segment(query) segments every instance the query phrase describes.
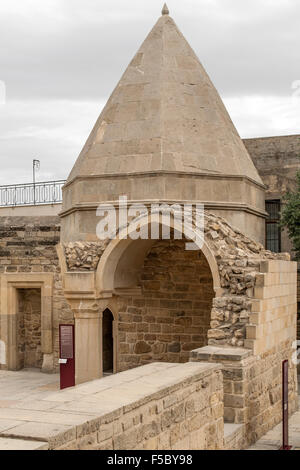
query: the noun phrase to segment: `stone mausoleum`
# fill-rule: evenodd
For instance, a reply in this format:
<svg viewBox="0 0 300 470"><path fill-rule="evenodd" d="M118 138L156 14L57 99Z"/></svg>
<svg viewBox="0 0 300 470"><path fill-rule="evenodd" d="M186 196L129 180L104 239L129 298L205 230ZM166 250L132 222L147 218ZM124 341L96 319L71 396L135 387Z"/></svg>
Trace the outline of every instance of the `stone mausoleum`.
<svg viewBox="0 0 300 470"><path fill-rule="evenodd" d="M254 442L281 420L281 362L289 359L289 383L290 413L297 409L297 367L291 356L295 353L297 313L297 264L290 260L291 247L285 233L281 244L267 215L265 201L276 204L288 186L279 160L288 145L291 159L300 149L300 137L242 141L230 118L218 93L200 62L164 6L162 15L132 60L99 117L63 188L63 201L59 216L46 214L41 207L0 216L0 309L1 369L15 371L25 368L39 368L46 373L57 372L59 356L58 324L75 324L75 377L77 385L112 374L129 374L128 369L151 367L158 363L178 364L178 383L163 398L156 396L156 426L151 427L151 433L138 439L142 424L133 417L132 428L122 427L128 439L121 441L115 436L101 439L101 423L97 443L90 444L90 448L150 448L157 449L244 448ZM156 239L131 237L133 230L130 217L118 230L115 237L100 240L97 235L98 206L114 208L120 217L119 196L126 196L129 204L141 207L138 229L149 234L153 219L159 235ZM177 205L191 204L190 233L179 230L174 213L167 219L161 211L151 218L146 211L154 204ZM194 236L198 204L204 204L204 242L195 250L187 250L186 245ZM85 448L84 441L74 437L60 448ZM224 424L237 425L235 434L224 440ZM267 166L270 147L275 155L273 164ZM170 228L170 239L164 239L160 234ZM169 409L167 425L164 407ZM196 400L186 401L190 393ZM275 162L279 173L274 175Z"/></svg>

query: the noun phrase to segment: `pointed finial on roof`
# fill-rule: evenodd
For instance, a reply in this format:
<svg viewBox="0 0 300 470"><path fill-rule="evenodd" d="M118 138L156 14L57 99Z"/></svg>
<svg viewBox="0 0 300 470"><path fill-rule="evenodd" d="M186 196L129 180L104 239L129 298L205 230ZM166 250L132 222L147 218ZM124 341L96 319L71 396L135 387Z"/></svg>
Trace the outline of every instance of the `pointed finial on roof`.
<svg viewBox="0 0 300 470"><path fill-rule="evenodd" d="M167 4L165 3L162 10L162 15L169 15L169 10Z"/></svg>

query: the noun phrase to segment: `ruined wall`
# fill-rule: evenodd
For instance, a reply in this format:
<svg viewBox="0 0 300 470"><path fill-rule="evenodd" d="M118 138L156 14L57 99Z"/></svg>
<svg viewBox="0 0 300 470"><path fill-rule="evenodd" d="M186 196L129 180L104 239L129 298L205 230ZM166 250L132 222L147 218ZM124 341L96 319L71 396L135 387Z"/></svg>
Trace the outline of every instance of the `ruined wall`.
<svg viewBox="0 0 300 470"><path fill-rule="evenodd" d="M54 365L56 372L58 369L58 357L59 353L58 336L58 327L59 323L73 323L73 315L63 295L59 262L56 249L56 246L60 238L60 226L58 217L0 217L0 275L3 273L18 273L26 275L32 273L53 273L54 278L53 289L53 337Z"/></svg>
<svg viewBox="0 0 300 470"><path fill-rule="evenodd" d="M120 322L119 335L119 343L124 343L123 358L128 366L140 364L141 360L172 360L171 353L180 354L185 361L194 343L200 341L203 333L210 321L210 328L207 333L208 344L244 347L254 293L256 277L261 271L261 263L269 260L289 262L290 257L288 253L273 253L265 249L263 245L254 241L229 224L226 220L205 211L204 218L205 245L203 249L210 262L210 269L201 251L188 252L183 245L174 245L166 250L160 244L168 245L169 241L157 242L157 252L147 258L143 268L142 257L138 252L134 255L141 263L142 272L149 268L145 273L148 278L140 280L141 293L122 295L123 286L119 289L114 283L120 274L118 268L121 263L114 265L116 255L107 248L110 240L98 243L98 248L102 255L89 256L89 253L96 253L96 243L72 242L64 246L67 267L70 271L66 291L68 296L74 282L74 292L79 288L77 276L82 275L81 284L86 279L85 291L95 289L95 279L92 275L97 260L103 256L105 260L101 273L106 272L109 279L106 288L112 292L115 301L119 300L119 305L114 311L115 319ZM180 351L168 351L169 356L164 358L152 357L152 348L158 336L164 343L181 341L178 336L186 334L199 337L194 341L191 337L182 339L188 345ZM124 289L131 292L138 282L136 278L131 276L129 285ZM129 277L132 267L132 256L127 258ZM75 266L77 274L72 282L71 262ZM186 329L198 325L198 330L189 331L181 328L185 322ZM125 240L116 240L114 251ZM134 345L139 341L140 352L134 351ZM180 317L181 308L185 317L189 317L192 322ZM155 354L161 355L166 353L166 349L156 351ZM216 293L214 297L212 275L214 278ZM133 264L135 271L139 271L140 265ZM134 254L134 240L130 248ZM121 271L126 273L126 266L122 266ZM195 211L192 217L192 224L196 217ZM186 289L187 283L189 291L178 289ZM145 357L138 356L143 353ZM86 258L90 258L88 264Z"/></svg>
<svg viewBox="0 0 300 470"><path fill-rule="evenodd" d="M191 353L191 361L219 362L223 364L224 386L224 413L225 421L238 424L244 424L248 445L256 441L270 429L280 422L281 418L282 394L282 360L289 360L289 386L290 412L297 410L297 368L292 356L295 352L296 328L296 263L280 260L265 260L260 263L260 273L256 274L254 289L252 297L249 317L249 322L246 326L246 339L244 343L250 350L237 348L230 349L212 346L196 350Z"/></svg>
<svg viewBox="0 0 300 470"><path fill-rule="evenodd" d="M184 240L163 240L155 243L145 260L140 279L141 295L136 297L124 297L119 300L119 327L118 370L123 370L153 361L180 362L189 361L189 351L207 344L207 332L210 326L210 315L214 293L211 272L204 255L198 251L186 251Z"/></svg>

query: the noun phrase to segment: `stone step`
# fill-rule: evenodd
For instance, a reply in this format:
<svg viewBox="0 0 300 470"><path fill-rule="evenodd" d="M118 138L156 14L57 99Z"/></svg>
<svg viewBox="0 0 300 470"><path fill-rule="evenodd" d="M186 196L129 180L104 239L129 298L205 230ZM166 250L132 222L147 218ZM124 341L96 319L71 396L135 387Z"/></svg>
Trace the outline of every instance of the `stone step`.
<svg viewBox="0 0 300 470"><path fill-rule="evenodd" d="M241 449L243 448L245 444L244 443L245 439L244 438L244 425L242 424L224 423L224 448L227 450L236 450Z"/></svg>

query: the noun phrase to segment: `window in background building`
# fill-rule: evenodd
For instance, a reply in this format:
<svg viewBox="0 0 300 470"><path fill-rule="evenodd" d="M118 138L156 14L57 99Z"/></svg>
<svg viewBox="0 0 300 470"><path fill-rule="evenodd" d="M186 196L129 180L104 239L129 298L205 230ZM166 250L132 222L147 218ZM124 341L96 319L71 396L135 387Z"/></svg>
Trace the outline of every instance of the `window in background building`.
<svg viewBox="0 0 300 470"><path fill-rule="evenodd" d="M266 249L277 253L281 251L281 229L279 225L280 217L280 209L281 207L280 200L271 200L266 202L266 211L268 215L266 222Z"/></svg>

